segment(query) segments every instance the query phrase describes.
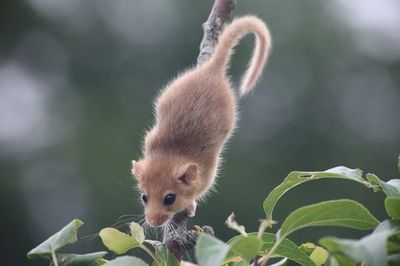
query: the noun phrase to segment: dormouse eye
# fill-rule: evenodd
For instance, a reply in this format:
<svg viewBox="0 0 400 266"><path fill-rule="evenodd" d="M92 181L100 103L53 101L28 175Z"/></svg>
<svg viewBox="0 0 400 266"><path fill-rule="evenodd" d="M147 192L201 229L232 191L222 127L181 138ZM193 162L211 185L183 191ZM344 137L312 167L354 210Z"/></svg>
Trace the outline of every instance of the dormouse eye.
<svg viewBox="0 0 400 266"><path fill-rule="evenodd" d="M171 205L175 202L175 198L176 198L174 194L169 194L165 196L164 201L164 205Z"/></svg>
<svg viewBox="0 0 400 266"><path fill-rule="evenodd" d="M144 194L142 194L142 197L141 197L144 203L147 203L148 200L146 195Z"/></svg>

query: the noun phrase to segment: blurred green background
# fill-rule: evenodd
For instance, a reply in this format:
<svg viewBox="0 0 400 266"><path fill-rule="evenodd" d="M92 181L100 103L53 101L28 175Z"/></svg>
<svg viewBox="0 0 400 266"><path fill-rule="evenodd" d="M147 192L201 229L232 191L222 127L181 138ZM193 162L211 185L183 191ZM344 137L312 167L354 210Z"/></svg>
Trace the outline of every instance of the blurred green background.
<svg viewBox="0 0 400 266"><path fill-rule="evenodd" d="M5 0L0 5L0 163L1 251L3 265L48 265L45 261L27 261L25 253L77 216L87 223L81 230L81 236L93 235L102 228L113 224L127 214L140 216L142 211L130 172L130 160L140 157L141 137L152 121L152 101L158 90L181 71L195 64L202 35L201 25L207 18L213 1L181 0L96 0ZM240 103L241 117L240 126L225 153L225 160L215 193L201 206L191 223L212 225L218 237L226 240L234 234L223 223L232 210L237 214L237 219L251 231L257 229L259 219L263 217L262 200L292 170L322 170L341 165L373 172L385 180L400 176L395 165L400 151L400 8L400 2L393 0L331 0L327 1L253 0L238 0L235 15L256 14L266 21L272 32L274 48L262 80L252 94ZM302 205L334 198L353 198L365 204L381 220L384 216L382 196L351 182L323 180L297 187L278 203L275 218L281 222L290 211ZM316 241L323 235L358 237L366 232L334 228L302 230L291 237L295 242ZM249 59L253 46L253 37L246 37L238 47L231 65L232 81L237 84ZM81 252L103 250L100 239L95 236L82 239L74 250Z"/></svg>

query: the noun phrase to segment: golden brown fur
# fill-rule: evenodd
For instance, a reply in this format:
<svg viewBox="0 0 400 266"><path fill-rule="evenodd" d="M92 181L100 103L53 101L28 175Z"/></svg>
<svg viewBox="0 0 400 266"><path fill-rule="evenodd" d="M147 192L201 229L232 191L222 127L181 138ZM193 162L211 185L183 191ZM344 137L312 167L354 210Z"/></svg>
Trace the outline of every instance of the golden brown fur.
<svg viewBox="0 0 400 266"><path fill-rule="evenodd" d="M184 73L168 85L160 94L155 103L155 124L145 137L143 157L139 162L133 161L132 173L137 177L139 189L146 195L145 213L148 222L154 226L159 226L172 217L176 213L186 208L194 215L196 207L196 201L207 193L214 183L222 149L235 127L237 118L236 103L236 98L230 84L225 75L226 70L232 50L239 40L245 35L251 32L256 34L256 45L251 61L242 81L239 94L244 95L252 89L260 75L267 59L271 42L269 32L265 24L255 16L246 16L235 20L226 28L220 37L219 42L213 55L207 62ZM164 205L164 197L168 194L173 194L177 197L172 205Z"/></svg>

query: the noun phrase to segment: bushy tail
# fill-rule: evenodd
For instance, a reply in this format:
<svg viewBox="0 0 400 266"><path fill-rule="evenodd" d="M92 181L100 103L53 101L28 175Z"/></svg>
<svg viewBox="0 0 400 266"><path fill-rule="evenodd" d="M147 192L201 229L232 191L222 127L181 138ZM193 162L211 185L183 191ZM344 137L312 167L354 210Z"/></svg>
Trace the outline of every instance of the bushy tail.
<svg viewBox="0 0 400 266"><path fill-rule="evenodd" d="M234 47L236 46L240 39L249 33L254 33L256 37L256 44L254 49L252 58L246 71L242 79L240 87L240 95L243 96L252 90L262 73L263 68L268 58L270 47L271 49L271 40L270 33L266 25L262 20L255 16L245 16L234 20L231 24L226 27L220 37L214 52L210 59L210 64L218 70L226 71Z"/></svg>

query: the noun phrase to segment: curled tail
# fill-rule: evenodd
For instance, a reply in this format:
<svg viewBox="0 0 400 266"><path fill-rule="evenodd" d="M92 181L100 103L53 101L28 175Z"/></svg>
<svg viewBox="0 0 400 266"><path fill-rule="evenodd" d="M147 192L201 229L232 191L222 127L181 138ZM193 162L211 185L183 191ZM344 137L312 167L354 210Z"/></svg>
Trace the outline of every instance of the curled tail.
<svg viewBox="0 0 400 266"><path fill-rule="evenodd" d="M237 44L240 39L249 33L254 33L256 37L256 44L254 49L252 58L246 71L242 79L240 87L240 95L243 96L252 90L262 73L263 68L268 58L270 47L271 49L271 40L270 33L266 25L262 20L255 16L246 16L234 20L231 24L226 27L220 37L214 52L209 61L212 67L214 67L218 70L226 71L233 49Z"/></svg>

